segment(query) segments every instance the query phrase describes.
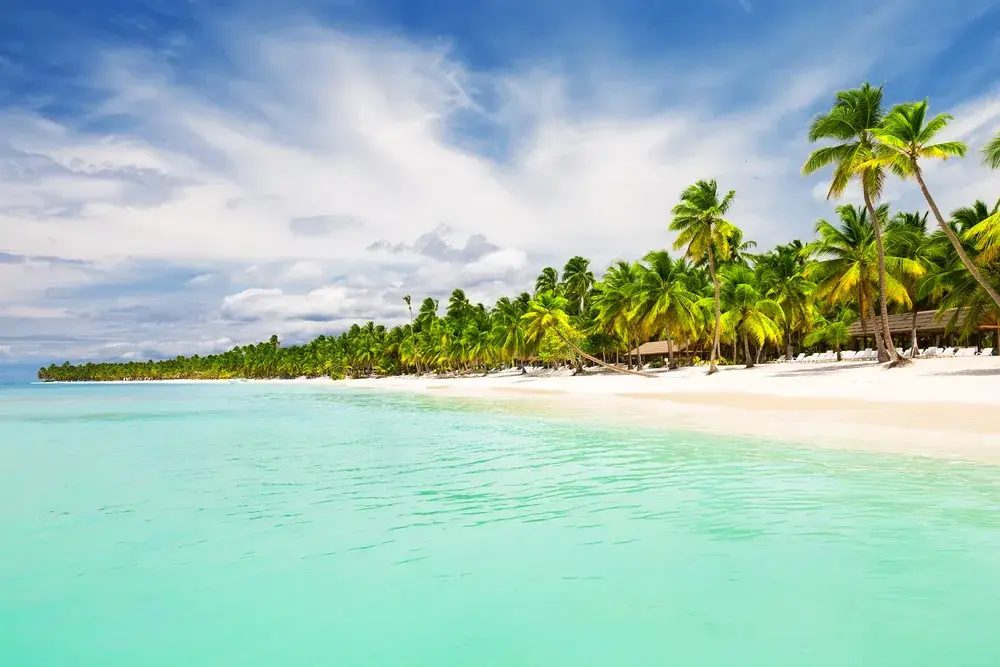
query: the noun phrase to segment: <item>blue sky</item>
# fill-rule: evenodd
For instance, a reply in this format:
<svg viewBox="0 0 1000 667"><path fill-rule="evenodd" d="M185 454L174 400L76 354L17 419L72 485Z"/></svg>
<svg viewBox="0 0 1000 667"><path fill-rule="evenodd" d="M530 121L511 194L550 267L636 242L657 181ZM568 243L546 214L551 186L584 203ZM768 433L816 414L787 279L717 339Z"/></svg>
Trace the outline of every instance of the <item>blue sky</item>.
<svg viewBox="0 0 1000 667"><path fill-rule="evenodd" d="M732 218L763 245L809 235L817 217L830 214L820 178L804 179L797 173L808 150L803 129L836 90L869 80L885 84L890 102L929 96L935 109L955 113L953 134L977 146L1000 127L1000 90L994 63L1000 61L1000 2L982 0L801 3L784 0L458 2L345 0L300 2L161 0L80 2L45 0L7 10L0 36L0 367L70 359L113 359L210 352L275 334L294 341L342 329L355 319L400 320L402 294L440 295L459 285L484 302L525 288L541 267L581 253L597 266L670 244L667 212L686 183L709 176L738 191ZM970 159L930 170L931 184L945 207L1000 195L997 178ZM897 207L916 208L921 202L909 184L894 183L886 195Z"/></svg>

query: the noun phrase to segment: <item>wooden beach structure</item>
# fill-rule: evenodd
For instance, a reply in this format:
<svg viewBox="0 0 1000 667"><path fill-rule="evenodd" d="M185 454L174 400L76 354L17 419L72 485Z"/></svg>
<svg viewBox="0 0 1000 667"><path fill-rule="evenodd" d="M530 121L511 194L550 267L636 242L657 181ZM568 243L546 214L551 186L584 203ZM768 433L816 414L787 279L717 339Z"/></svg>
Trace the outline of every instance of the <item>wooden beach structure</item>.
<svg viewBox="0 0 1000 667"><path fill-rule="evenodd" d="M1000 326L993 315L988 315L974 326L972 333L966 336L961 333L966 327L969 314L969 309L948 309L943 312L928 310L890 314L888 318L890 331L897 347L910 347L912 332L916 331L918 347L922 348L932 346L956 346L964 342L981 346L984 341L989 346L1000 348ZM863 346L868 343L874 348L874 330L876 318L855 321L849 328L849 335ZM995 342L988 340L994 337Z"/></svg>

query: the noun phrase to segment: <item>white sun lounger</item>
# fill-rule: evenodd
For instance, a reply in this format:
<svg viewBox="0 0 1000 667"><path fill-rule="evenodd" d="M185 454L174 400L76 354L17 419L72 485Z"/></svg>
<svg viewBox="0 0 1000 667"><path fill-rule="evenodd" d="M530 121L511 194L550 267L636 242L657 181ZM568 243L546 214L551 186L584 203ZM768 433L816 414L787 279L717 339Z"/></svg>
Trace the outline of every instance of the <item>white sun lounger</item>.
<svg viewBox="0 0 1000 667"><path fill-rule="evenodd" d="M980 352L980 356L992 356L993 354L994 348L990 347L991 348L985 348Z"/></svg>
<svg viewBox="0 0 1000 667"><path fill-rule="evenodd" d="M852 360L856 358L857 352L850 350L841 351L841 356L842 360Z"/></svg>
<svg viewBox="0 0 1000 667"><path fill-rule="evenodd" d="M950 347L949 347L942 350L939 356L946 357L955 357L955 349Z"/></svg>

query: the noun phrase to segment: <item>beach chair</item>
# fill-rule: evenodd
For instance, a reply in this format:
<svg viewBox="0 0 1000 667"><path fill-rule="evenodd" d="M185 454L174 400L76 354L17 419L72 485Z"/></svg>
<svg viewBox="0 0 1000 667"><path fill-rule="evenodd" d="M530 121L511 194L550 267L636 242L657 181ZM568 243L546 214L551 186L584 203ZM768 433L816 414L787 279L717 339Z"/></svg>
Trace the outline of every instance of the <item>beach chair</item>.
<svg viewBox="0 0 1000 667"><path fill-rule="evenodd" d="M858 353L852 350L841 351L841 358L846 361L855 359Z"/></svg>
<svg viewBox="0 0 1000 667"><path fill-rule="evenodd" d="M939 354L939 356L944 357L951 358L955 356L955 348L951 347L943 349Z"/></svg>
<svg viewBox="0 0 1000 667"><path fill-rule="evenodd" d="M991 348L985 348L980 352L980 356L992 356L993 354L994 348L990 347Z"/></svg>
<svg viewBox="0 0 1000 667"><path fill-rule="evenodd" d="M971 356L975 356L977 352L977 347L966 347L958 350L956 356L966 357Z"/></svg>
<svg viewBox="0 0 1000 667"><path fill-rule="evenodd" d="M935 347L929 347L922 352L922 356L933 357L937 356L939 352L939 348Z"/></svg>
<svg viewBox="0 0 1000 667"><path fill-rule="evenodd" d="M803 361L806 357L806 353L800 353L794 360L795 362L799 362Z"/></svg>

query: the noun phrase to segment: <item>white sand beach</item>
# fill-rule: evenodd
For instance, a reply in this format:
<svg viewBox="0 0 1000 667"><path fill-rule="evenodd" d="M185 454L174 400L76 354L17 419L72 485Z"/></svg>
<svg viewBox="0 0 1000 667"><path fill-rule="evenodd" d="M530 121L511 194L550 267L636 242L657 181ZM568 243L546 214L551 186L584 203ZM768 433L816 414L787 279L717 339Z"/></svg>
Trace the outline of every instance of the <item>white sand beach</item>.
<svg viewBox="0 0 1000 667"><path fill-rule="evenodd" d="M508 371L484 377L431 378L401 377L342 381L335 384L352 387L396 390L490 402L508 401L520 407L599 421L753 436L787 441L1000 463L1000 356L944 359L919 359L907 367L891 369L867 362L765 364L748 370L738 366L724 367L717 375L707 376L703 367L656 372L653 378L603 373L578 376L535 370L526 375Z"/></svg>

